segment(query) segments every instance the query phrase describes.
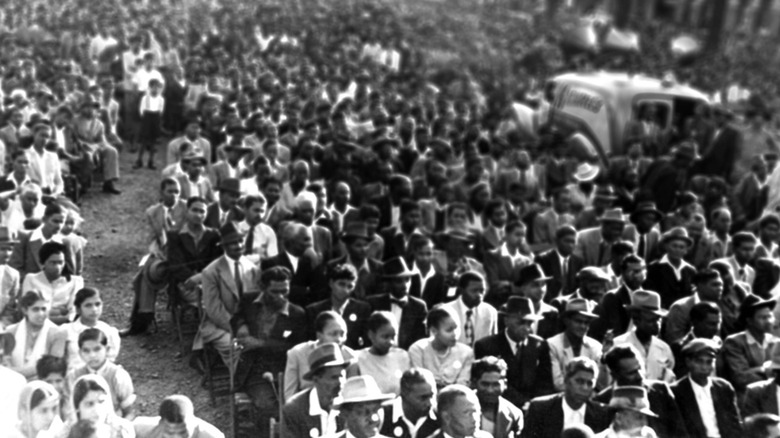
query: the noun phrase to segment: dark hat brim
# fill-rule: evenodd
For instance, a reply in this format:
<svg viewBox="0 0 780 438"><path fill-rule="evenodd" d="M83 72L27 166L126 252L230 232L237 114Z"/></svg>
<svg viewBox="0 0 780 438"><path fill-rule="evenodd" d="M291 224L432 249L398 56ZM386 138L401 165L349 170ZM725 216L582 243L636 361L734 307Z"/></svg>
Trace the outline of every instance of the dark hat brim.
<svg viewBox="0 0 780 438"><path fill-rule="evenodd" d="M666 316L668 313L668 311L661 309L650 308L642 306L638 306L630 305L630 304L625 306L625 309L630 311L632 310L636 310L649 312L662 317Z"/></svg>
<svg viewBox="0 0 780 438"><path fill-rule="evenodd" d="M680 240L685 242L688 246L692 246L694 242L693 241L690 237L680 236L670 235L672 236L666 236L661 238L661 244L663 245L667 243L672 240Z"/></svg>

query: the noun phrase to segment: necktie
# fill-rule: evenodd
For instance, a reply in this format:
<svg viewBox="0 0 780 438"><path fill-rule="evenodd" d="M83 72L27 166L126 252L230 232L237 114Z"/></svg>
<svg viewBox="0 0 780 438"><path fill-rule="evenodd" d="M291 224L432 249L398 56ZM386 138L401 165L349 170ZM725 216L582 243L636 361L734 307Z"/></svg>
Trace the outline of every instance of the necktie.
<svg viewBox="0 0 780 438"><path fill-rule="evenodd" d="M638 253L639 256L646 260L647 259L645 251L646 247L646 238L645 234L640 234L639 238Z"/></svg>
<svg viewBox="0 0 780 438"><path fill-rule="evenodd" d="M472 320L473 310L469 308L466 312L466 320L464 324L464 334L466 338L468 345L472 346L474 342L474 325Z"/></svg>
<svg viewBox="0 0 780 438"><path fill-rule="evenodd" d="M237 259L234 263L234 274L239 298L243 297L243 283L241 277L241 273L240 264L238 260Z"/></svg>
<svg viewBox="0 0 780 438"><path fill-rule="evenodd" d="M166 230L170 230L174 226L174 222L172 218L170 213L170 209L165 209L165 224Z"/></svg>
<svg viewBox="0 0 780 438"><path fill-rule="evenodd" d="M740 281L745 282L746 280L746 272L744 268L740 268L738 271L738 276Z"/></svg>
<svg viewBox="0 0 780 438"><path fill-rule="evenodd" d="M220 225L224 225L226 221L227 215L227 213L225 212L220 212Z"/></svg>
<svg viewBox="0 0 780 438"><path fill-rule="evenodd" d="M599 246L599 253L597 262L597 266L602 266L606 265L607 251L608 243L603 241L602 241Z"/></svg>
<svg viewBox="0 0 780 438"><path fill-rule="evenodd" d="M244 253L245 255L249 255L253 253L254 252L253 248L254 240L254 231L255 227L251 225L245 242L245 246Z"/></svg>
<svg viewBox="0 0 780 438"><path fill-rule="evenodd" d="M403 308L407 305L408 301L408 299L403 299L391 298L391 304L394 304L402 308Z"/></svg>
<svg viewBox="0 0 780 438"><path fill-rule="evenodd" d="M516 345L516 359L518 363L520 363L522 359L524 352L524 343L520 342L519 341Z"/></svg>
<svg viewBox="0 0 780 438"><path fill-rule="evenodd" d="M568 271L568 257L564 257L562 261L561 270L561 285L562 285L560 294L561 293L562 294L566 293L567 289Z"/></svg>

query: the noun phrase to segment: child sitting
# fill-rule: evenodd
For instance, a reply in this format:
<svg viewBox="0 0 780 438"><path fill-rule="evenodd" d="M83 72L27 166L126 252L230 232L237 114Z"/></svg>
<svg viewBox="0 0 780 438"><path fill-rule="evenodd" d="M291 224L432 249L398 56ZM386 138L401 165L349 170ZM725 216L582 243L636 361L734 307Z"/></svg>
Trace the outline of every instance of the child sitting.
<svg viewBox="0 0 780 438"><path fill-rule="evenodd" d="M397 330L395 319L391 313L386 311L376 311L367 319L366 328L368 337L371 342L371 347L360 350L356 353L361 375L373 376L383 393L400 393L400 380L404 372L412 366L408 352L395 346L395 341Z"/></svg>
<svg viewBox="0 0 780 438"><path fill-rule="evenodd" d="M101 330L106 336L108 340L107 358L114 363L119 354L121 340L117 329L100 320L103 309L103 304L99 291L93 288L86 287L79 290L76 294L74 305L77 317L73 322L62 326L67 336L67 343L66 354L69 371L85 365L79 353L78 339L80 334L89 328L96 328Z"/></svg>
<svg viewBox="0 0 780 438"><path fill-rule="evenodd" d="M98 328L88 328L80 334L78 339L79 353L85 365L72 370L68 374L68 379L71 389L76 380L85 375L96 374L104 378L108 384L109 394L118 414L125 418L131 419L135 416L134 405L136 398L132 380L128 372L121 367L108 360L108 340L106 334ZM74 389L74 408L78 411L79 405L76 401L76 394Z"/></svg>
<svg viewBox="0 0 780 438"><path fill-rule="evenodd" d="M136 436L132 423L128 420L117 415L112 402L112 394L108 382L101 375L87 374L78 378L73 385L73 404L76 414L76 420L70 423L66 428L70 433L80 422L85 420L93 422L100 437L117 438L131 438Z"/></svg>
<svg viewBox="0 0 780 438"><path fill-rule="evenodd" d="M69 390L66 380L68 364L65 359L49 355L44 355L36 364L37 378L50 384L57 390L60 395L60 416L64 422L75 420L70 398Z"/></svg>
<svg viewBox="0 0 780 438"><path fill-rule="evenodd" d="M428 369L434 374L438 389L450 384L459 384L468 385L470 377L471 367L474 357L472 348L462 343L457 342L459 335L459 329L457 319L447 310L443 308L434 308L428 314L426 324L431 337L415 342L409 349L412 366Z"/></svg>

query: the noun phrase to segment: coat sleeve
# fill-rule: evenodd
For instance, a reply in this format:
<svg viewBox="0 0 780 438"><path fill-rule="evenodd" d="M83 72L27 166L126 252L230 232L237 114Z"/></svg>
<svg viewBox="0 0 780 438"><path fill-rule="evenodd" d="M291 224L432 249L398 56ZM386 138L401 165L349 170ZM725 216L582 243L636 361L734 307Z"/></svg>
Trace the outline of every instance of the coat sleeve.
<svg viewBox="0 0 780 438"><path fill-rule="evenodd" d="M752 415L757 414L762 412L760 400L762 387L750 385L747 389L745 394L742 412L743 416L746 418Z"/></svg>
<svg viewBox="0 0 780 438"><path fill-rule="evenodd" d="M186 256L184 253L180 236L176 233L168 233L168 239L167 256L169 271L171 274L171 280L176 283L181 282L192 276L194 272L190 267L186 260Z"/></svg>
<svg viewBox="0 0 780 438"><path fill-rule="evenodd" d="M723 357L725 364L727 377L737 390L743 390L751 383L762 380L765 378L760 366L751 368L745 352L741 347L739 338L727 338L723 347Z"/></svg>
<svg viewBox="0 0 780 438"><path fill-rule="evenodd" d="M295 348L287 351L287 358L284 376L284 392L285 400L288 400L297 393L300 387L298 379L299 371L297 357Z"/></svg>
<svg viewBox="0 0 780 438"><path fill-rule="evenodd" d="M220 328L228 332L231 332L230 320L231 322L231 316L224 304L221 298L221 292L219 286L219 281L217 269L208 269L203 271L202 282L202 291L203 311L210 321Z"/></svg>
<svg viewBox="0 0 780 438"><path fill-rule="evenodd" d="M523 438L541 438L543 430L543 416L547 415L540 407L539 403L532 401L529 406L527 414L525 418L525 424L520 437Z"/></svg>
<svg viewBox="0 0 780 438"><path fill-rule="evenodd" d="M556 391L553 382L551 357L548 343L545 341L539 345L539 362L538 362L535 386L535 392L532 396L538 396L550 394Z"/></svg>
<svg viewBox="0 0 780 438"><path fill-rule="evenodd" d="M671 306L666 319L665 335L664 337L666 342L670 344L674 343L685 336L688 330L689 320L689 315L688 315L690 308L686 313L686 307L680 303L676 303Z"/></svg>
<svg viewBox="0 0 780 438"><path fill-rule="evenodd" d="M557 347L548 342L550 360L551 364L551 368L552 378L554 388L558 391L562 391L564 388L563 369L563 365L562 360L563 352L559 351Z"/></svg>

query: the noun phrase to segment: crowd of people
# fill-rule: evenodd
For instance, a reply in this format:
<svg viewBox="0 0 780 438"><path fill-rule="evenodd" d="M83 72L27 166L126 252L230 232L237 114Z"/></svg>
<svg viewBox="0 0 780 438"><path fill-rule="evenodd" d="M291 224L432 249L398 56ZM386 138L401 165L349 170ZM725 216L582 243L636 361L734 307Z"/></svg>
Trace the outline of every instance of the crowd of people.
<svg viewBox="0 0 780 438"><path fill-rule="evenodd" d="M780 171L771 104L774 92L753 69L744 83L757 94L736 112L724 105L703 106L673 134L650 108L633 121L620 155L603 162L573 152L571 138L563 138L550 111L555 88L541 85L548 75L559 71L621 65L604 57L580 57L530 68L528 62L556 51L543 17L534 15L512 70L528 75L513 88L493 70L476 68L442 83L431 80L424 36L432 32L425 18L400 19L396 8L381 3L273 2L63 1L8 1L0 15L3 127L0 131L0 380L9 391L0 401L2 437L222 437L225 432L198 418L188 397L165 393L157 417L138 416L134 378L121 365L121 338L144 335L156 322L157 296L166 293L169 306L195 311L200 322L194 340L184 339L193 369L203 373L222 363L234 381L233 402L251 411L258 436L458 438L475 437L779 437L780 327L776 298L780 293ZM106 196L121 196L120 155L134 156L132 179L153 168L161 175L147 187L159 191L159 202L145 210L148 249L133 280L133 311L122 330L104 322L102 293L84 278L88 229L79 212L97 180ZM536 112L537 131L520 135L505 111L516 97ZM642 29L654 49L678 28ZM718 69L688 68L676 72L697 86L696 74L714 76ZM708 93L741 78L728 74L708 81ZM624 69L659 74L637 58L628 57ZM487 30L501 37L498 23Z"/></svg>

